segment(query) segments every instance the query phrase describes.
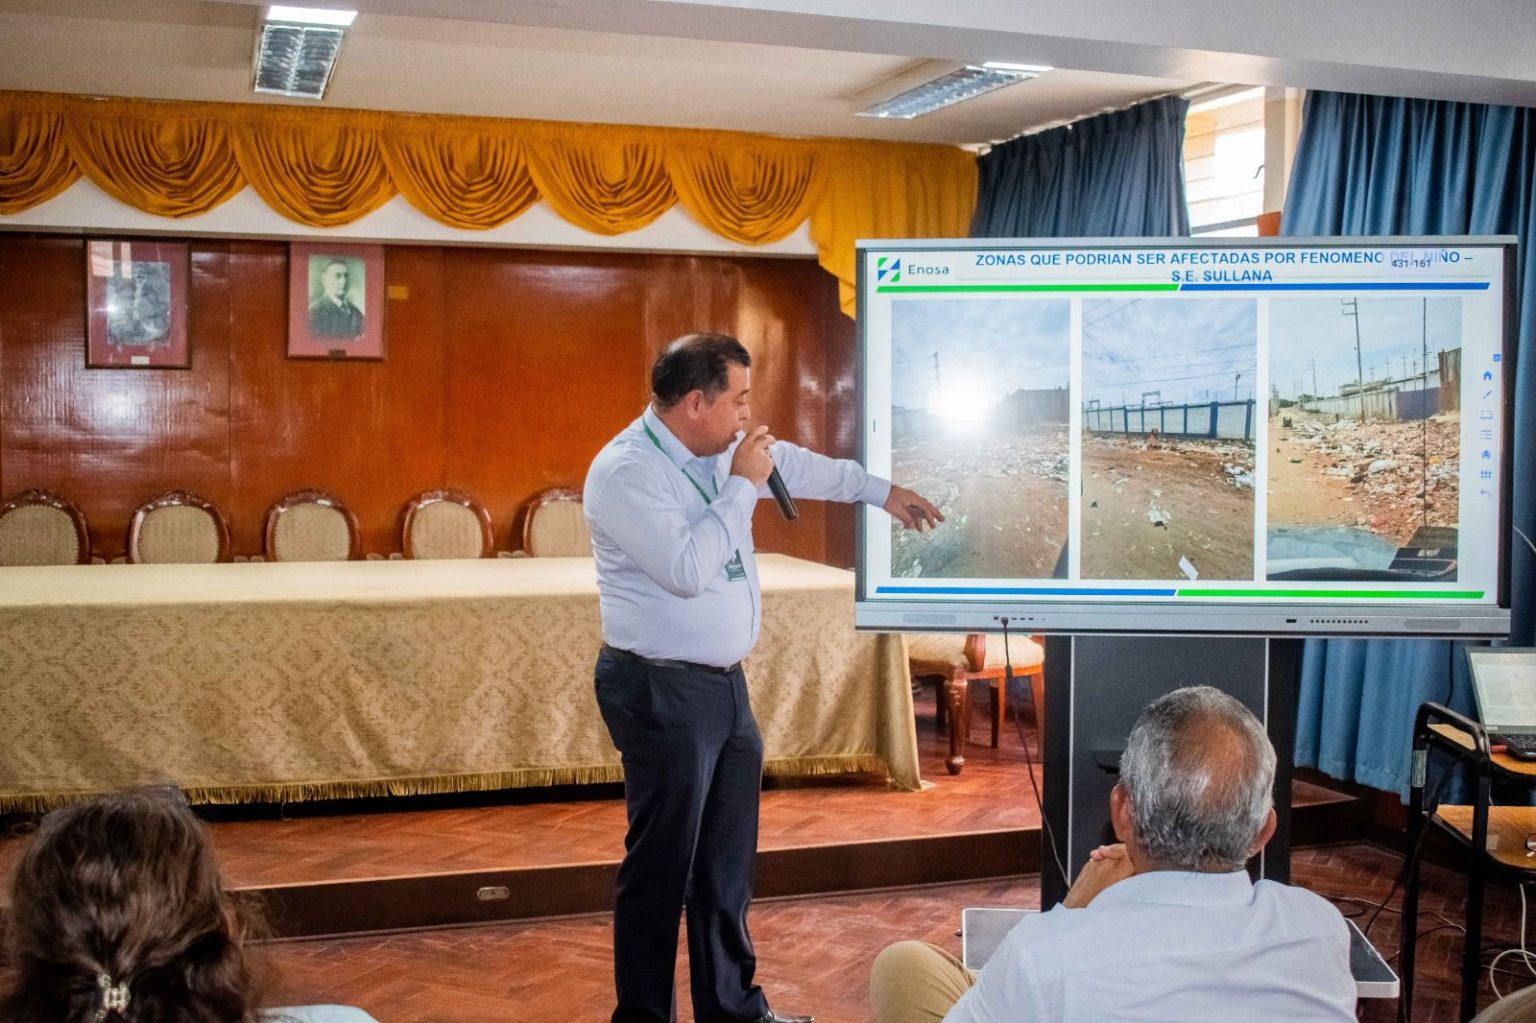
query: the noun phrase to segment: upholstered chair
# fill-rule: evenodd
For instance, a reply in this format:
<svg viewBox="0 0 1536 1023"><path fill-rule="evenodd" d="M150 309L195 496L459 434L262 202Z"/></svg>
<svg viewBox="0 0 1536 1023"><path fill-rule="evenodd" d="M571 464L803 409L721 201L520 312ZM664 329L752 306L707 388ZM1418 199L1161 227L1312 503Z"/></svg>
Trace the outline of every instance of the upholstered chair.
<svg viewBox="0 0 1536 1023"><path fill-rule="evenodd" d="M581 495L573 490L557 488L541 492L529 503L524 522L522 550L530 556L559 557L592 557L591 537L584 516Z"/></svg>
<svg viewBox="0 0 1536 1023"><path fill-rule="evenodd" d="M127 561L132 564L173 563L207 564L230 561L230 541L228 527L223 515L212 503L197 495L182 490L173 490L140 506L134 514L129 527Z"/></svg>
<svg viewBox="0 0 1536 1023"><path fill-rule="evenodd" d="M84 516L75 505L53 492L42 489L31 489L15 495L0 505L0 566L33 566L89 563L91 559L87 527Z"/></svg>
<svg viewBox="0 0 1536 1023"><path fill-rule="evenodd" d="M267 561L320 561L355 560L360 557L361 545L358 523L355 514L333 495L318 489L305 489L285 495L268 511L265 530L265 546Z"/></svg>
<svg viewBox="0 0 1536 1023"><path fill-rule="evenodd" d="M468 494L453 490L435 490L419 495L406 505L402 523L402 551L406 559L449 559L490 557L493 550L492 532L489 514L485 507Z"/></svg>
<svg viewBox="0 0 1536 1023"><path fill-rule="evenodd" d="M948 718L950 754L945 763L950 774L958 774L965 761L963 751L970 734L970 682L985 681L989 684L991 701L991 747L998 747L1005 720L1006 696L1004 644L1000 635L919 633L906 635L909 669L912 679L937 681L936 722L941 727ZM1043 637L1011 636L1007 646L1015 678L1029 680L1039 746L1043 751L1045 739L1044 716Z"/></svg>

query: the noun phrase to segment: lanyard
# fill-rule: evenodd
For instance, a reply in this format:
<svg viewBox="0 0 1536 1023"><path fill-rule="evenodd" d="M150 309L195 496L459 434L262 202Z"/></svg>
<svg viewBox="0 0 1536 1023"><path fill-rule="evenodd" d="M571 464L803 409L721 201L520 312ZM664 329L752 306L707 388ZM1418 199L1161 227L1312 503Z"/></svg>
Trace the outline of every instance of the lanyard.
<svg viewBox="0 0 1536 1023"><path fill-rule="evenodd" d="M724 566L727 579L731 582L747 581L748 577L739 547L733 553L733 559ZM695 488L708 506L712 504L711 494L707 493L698 481L681 466L678 466L679 470ZM642 420L641 424L644 431L655 447L665 455L665 450L648 424ZM749 583L748 592L753 602L755 621L756 611L756 600ZM718 497L718 484L712 476L711 482Z"/></svg>
<svg viewBox="0 0 1536 1023"><path fill-rule="evenodd" d="M712 498L687 470L679 466L679 471L684 475L700 494L707 506L712 504ZM642 421L641 425L645 433L658 450L666 453L656 436L650 428L648 424ZM718 497L718 485L712 477L711 481Z"/></svg>

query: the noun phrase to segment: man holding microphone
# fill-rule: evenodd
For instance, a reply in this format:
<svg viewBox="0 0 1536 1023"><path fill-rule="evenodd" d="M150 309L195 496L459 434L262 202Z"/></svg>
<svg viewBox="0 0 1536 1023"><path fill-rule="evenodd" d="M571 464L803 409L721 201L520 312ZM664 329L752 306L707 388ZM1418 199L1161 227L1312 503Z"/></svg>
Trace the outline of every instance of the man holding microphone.
<svg viewBox="0 0 1536 1023"><path fill-rule="evenodd" d="M616 1007L611 1023L672 1023L678 921L686 903L692 1002L697 1023L789 1023L810 1019L774 1013L753 978L756 962L745 918L753 887L763 749L740 664L757 640L762 605L750 530L752 514L776 466L794 496L879 505L909 528L932 527L944 517L918 494L870 475L854 461L832 459L774 438L761 424L749 430L750 355L736 339L718 333L685 334L665 348L652 369L652 404L597 455L585 480L584 507L596 558L604 645L595 666L596 699L624 766L628 831L617 883L614 929Z"/></svg>

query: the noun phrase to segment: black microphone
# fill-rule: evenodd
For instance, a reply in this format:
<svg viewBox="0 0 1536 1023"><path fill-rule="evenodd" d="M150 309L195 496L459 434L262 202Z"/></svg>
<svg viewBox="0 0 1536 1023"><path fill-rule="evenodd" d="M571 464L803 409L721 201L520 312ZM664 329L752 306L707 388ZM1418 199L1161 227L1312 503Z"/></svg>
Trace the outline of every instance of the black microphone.
<svg viewBox="0 0 1536 1023"><path fill-rule="evenodd" d="M782 514L786 520L795 520L798 516L798 510L794 501L781 477L778 468L774 465L767 479L767 484Z"/></svg>

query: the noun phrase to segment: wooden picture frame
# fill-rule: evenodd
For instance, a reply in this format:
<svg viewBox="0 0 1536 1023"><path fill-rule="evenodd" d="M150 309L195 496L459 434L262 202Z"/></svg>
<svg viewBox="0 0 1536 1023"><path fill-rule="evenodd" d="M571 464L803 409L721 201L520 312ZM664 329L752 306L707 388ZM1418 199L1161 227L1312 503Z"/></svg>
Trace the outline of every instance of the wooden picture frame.
<svg viewBox="0 0 1536 1023"><path fill-rule="evenodd" d="M86 246L87 333L86 362L87 368L190 368L189 316L189 246L185 242L89 239Z"/></svg>
<svg viewBox="0 0 1536 1023"><path fill-rule="evenodd" d="M385 356L384 327L385 305L385 246L373 245L292 242L289 248L289 323L287 355L291 358L382 360Z"/></svg>

